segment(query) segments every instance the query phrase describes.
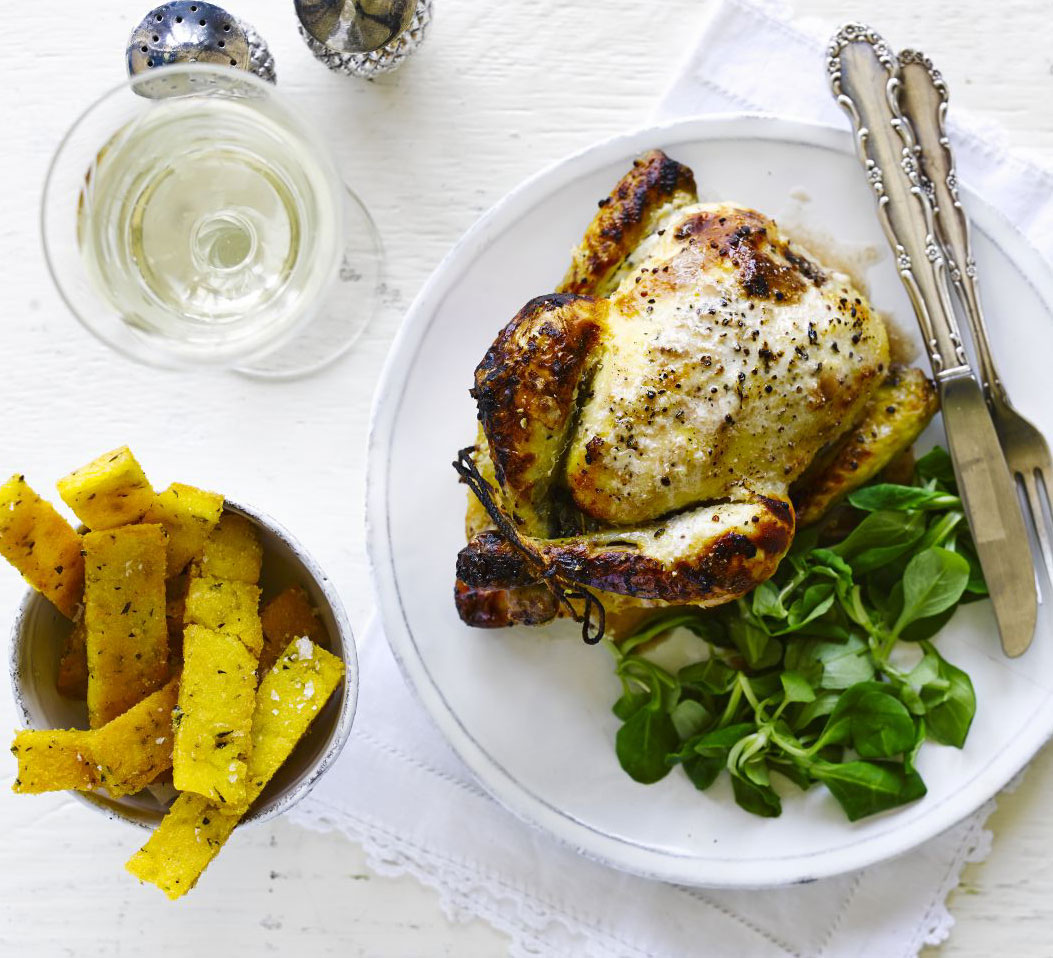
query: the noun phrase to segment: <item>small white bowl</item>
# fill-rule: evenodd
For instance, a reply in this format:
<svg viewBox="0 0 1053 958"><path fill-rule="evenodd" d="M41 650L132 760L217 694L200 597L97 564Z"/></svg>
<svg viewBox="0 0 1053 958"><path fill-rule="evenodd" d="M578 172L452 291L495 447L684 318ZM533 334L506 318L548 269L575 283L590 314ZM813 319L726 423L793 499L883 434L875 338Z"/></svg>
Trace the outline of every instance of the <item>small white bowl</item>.
<svg viewBox="0 0 1053 958"><path fill-rule="evenodd" d="M250 519L258 529L264 551L260 586L265 595L272 595L294 584L302 585L318 612L329 636L325 647L343 660L346 669L343 683L315 719L308 732L244 817L243 822L262 822L279 815L303 798L337 758L349 735L357 703L358 672L355 642L346 614L331 582L298 542L273 519L260 511L226 500L225 509ZM85 704L61 696L56 687L57 668L72 624L40 595L31 589L22 601L14 623L11 646L10 673L15 704L24 727L34 729L63 728L88 728ZM166 805L147 790L118 800L101 791L72 793L80 800L110 817L148 828L154 828L165 815Z"/></svg>

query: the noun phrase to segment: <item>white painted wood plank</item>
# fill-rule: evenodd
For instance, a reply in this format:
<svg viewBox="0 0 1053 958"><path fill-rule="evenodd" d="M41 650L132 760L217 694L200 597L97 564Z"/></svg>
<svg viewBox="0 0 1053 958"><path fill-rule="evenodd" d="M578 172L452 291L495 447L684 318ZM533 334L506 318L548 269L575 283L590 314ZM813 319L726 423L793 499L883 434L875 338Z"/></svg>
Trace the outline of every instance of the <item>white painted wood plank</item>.
<svg viewBox="0 0 1053 958"><path fill-rule="evenodd" d="M573 150L644 121L703 17L705 1L567 0L436 0L437 18L429 42L401 73L367 85L329 74L312 60L296 35L290 0L229 4L250 17L275 51L281 87L327 130L348 179L373 210L389 251L389 277L384 309L356 352L339 366L303 384L267 385L225 376L177 375L140 369L117 359L73 323L50 285L38 247L37 212L44 168L61 134L92 95L121 79L125 36L144 10L122 0L98 0L55 28L54 7L25 3L0 34L0 106L5 136L0 156L0 234L2 345L0 474L23 470L41 488L98 450L129 441L160 485L177 478L215 487L270 511L299 535L334 577L361 632L370 604L361 534L364 449L370 397L388 344L409 301L453 241L481 212L524 177ZM370 876L358 849L338 837L309 834L280 821L244 831L210 869L207 887L176 906L130 880L121 867L142 835L97 818L66 797L15 798L7 791L13 764L0 762L0 902L0 954L40 955L239 954L493 956L506 953L505 938L482 923L450 925L432 892L412 882ZM917 43L935 58L952 83L953 103L1006 126L1008 141L1053 164L1049 6L1028 0L884 0L796 0L799 13L828 19L869 18L896 44ZM1053 870L1045 852L1053 836L1043 799L1053 785L1053 761L1046 753L995 817L996 847L988 864L969 868L966 885L953 899L959 926L940 956L1047 955L1053 927ZM0 630L6 631L20 588L10 575L0 574ZM7 694L0 696L0 728L14 722Z"/></svg>

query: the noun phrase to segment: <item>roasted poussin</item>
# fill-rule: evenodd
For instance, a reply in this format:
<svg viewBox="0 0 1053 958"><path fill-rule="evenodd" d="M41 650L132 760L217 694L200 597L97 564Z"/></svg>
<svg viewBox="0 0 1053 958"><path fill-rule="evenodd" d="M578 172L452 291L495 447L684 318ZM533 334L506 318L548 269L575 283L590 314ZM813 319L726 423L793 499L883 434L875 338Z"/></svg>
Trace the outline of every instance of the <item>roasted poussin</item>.
<svg viewBox="0 0 1053 958"><path fill-rule="evenodd" d="M683 604L709 607L737 598L771 575L792 542L800 515L812 522L834 501L869 478L915 438L936 409L931 386L917 371L891 370L887 329L846 274L827 268L784 236L770 218L732 203L698 203L691 171L655 150L641 158L603 202L558 292L531 300L501 331L477 368L472 394L478 406L479 432L474 450L463 452L460 470L474 490L467 526L469 542L458 558L455 602L464 621L484 627L543 621L569 609L562 597L577 590L608 606Z"/></svg>

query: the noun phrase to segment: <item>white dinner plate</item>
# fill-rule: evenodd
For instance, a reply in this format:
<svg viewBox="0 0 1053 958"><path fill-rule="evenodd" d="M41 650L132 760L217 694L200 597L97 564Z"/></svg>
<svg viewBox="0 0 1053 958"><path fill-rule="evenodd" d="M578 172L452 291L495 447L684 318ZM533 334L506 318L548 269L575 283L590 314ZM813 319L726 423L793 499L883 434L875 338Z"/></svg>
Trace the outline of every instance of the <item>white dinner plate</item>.
<svg viewBox="0 0 1053 958"><path fill-rule="evenodd" d="M501 327L531 298L553 290L597 205L640 152L657 146L692 168L704 199L728 199L803 223L809 234L834 237L852 251L872 246L884 254L867 274L873 304L913 330L915 323L874 213L874 201L845 132L770 119L735 117L681 121L617 137L561 162L522 184L481 219L447 256L415 301L391 350L373 410L368 472L368 544L383 627L402 668L428 712L479 781L512 812L590 857L631 872L694 885L753 887L807 880L852 870L902 853L946 829L980 806L1011 779L1053 732L1053 632L1048 601L1041 607L1035 644L1017 661L1002 656L989 602L962 607L937 641L942 654L973 677L978 701L976 718L964 750L926 743L918 766L929 789L922 801L852 824L822 786L803 793L788 786L780 819L758 819L735 806L726 776L701 793L677 770L655 786L636 785L618 766L613 745L618 722L609 710L620 692L607 651L583 645L575 623L497 631L474 630L460 623L453 602L455 556L464 543L465 486L459 485L450 462L475 436L475 407L468 393L475 367ZM1053 281L1044 262L1011 226L966 190L994 350L1015 403L1043 429L1053 435L1048 360L1053 353ZM940 440L939 423L930 428L930 441Z"/></svg>

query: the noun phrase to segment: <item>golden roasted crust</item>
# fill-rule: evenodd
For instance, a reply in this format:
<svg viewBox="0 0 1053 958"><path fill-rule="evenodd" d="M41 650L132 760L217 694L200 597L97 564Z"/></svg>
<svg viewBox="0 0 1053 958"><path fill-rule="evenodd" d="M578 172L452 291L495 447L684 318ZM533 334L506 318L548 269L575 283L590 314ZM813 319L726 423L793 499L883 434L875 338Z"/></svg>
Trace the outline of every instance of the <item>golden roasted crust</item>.
<svg viewBox="0 0 1053 958"><path fill-rule="evenodd" d="M555 294L531 300L501 332L476 370L472 395L477 401L479 422L486 437L497 480L504 490L514 515L531 535L550 534L548 491L573 422L579 387L596 360L608 303L569 294Z"/></svg>
<svg viewBox="0 0 1053 958"><path fill-rule="evenodd" d="M454 589L455 604L462 622L472 627L493 629L520 625L535 626L568 616L568 611L545 585L535 581L533 585L489 588L468 585L458 579ZM598 591L594 593L605 609L606 635L616 640L633 632L659 609L675 608L675 604Z"/></svg>
<svg viewBox="0 0 1053 958"><path fill-rule="evenodd" d="M537 567L533 565L496 530L488 530L472 538L457 556L456 573L458 581L472 588L511 588L539 583Z"/></svg>
<svg viewBox="0 0 1053 958"><path fill-rule="evenodd" d="M758 496L751 501L704 506L664 521L635 529L613 530L560 539L522 539L531 559L493 530L478 535L462 549L457 561L458 582L470 589L522 589L540 581L540 576L548 572L590 589L647 600L703 606L718 605L744 594L772 574L793 540L794 512L787 500Z"/></svg>
<svg viewBox="0 0 1053 958"><path fill-rule="evenodd" d="M675 558L628 551L615 547L594 547L586 541L573 546L549 545L542 551L555 567L570 580L595 589L641 598L706 607L722 604L746 593L773 574L792 541L794 530L793 512L788 502L762 497L758 511L748 520L752 526L739 522L715 523L716 534L703 539L696 551L689 549ZM705 507L705 513L724 507Z"/></svg>
<svg viewBox="0 0 1053 958"><path fill-rule="evenodd" d="M561 615L562 607L548 586L537 582L522 586L476 587L457 579L454 592L455 604L460 618L468 625L478 628L501 628L516 625L540 625Z"/></svg>
<svg viewBox="0 0 1053 958"><path fill-rule="evenodd" d="M900 454L911 446L938 410L939 401L934 385L920 369L896 367L874 394L858 425L834 451L814 477L806 477L794 495L799 524L803 526L818 521L838 500L874 477Z"/></svg>
<svg viewBox="0 0 1053 958"><path fill-rule="evenodd" d="M748 298L790 303L799 300L808 285L822 286L826 281L826 274L802 253L792 251L788 243L779 237L773 221L752 209L723 205L699 210L681 219L673 232L673 238L686 244L692 250L691 265L696 272L712 269L723 259L735 272L743 293ZM663 285L671 289L676 283L663 282L660 276L648 284L655 287Z"/></svg>
<svg viewBox="0 0 1053 958"><path fill-rule="evenodd" d="M557 291L562 292L596 295L603 295L622 262L634 251L642 239L657 229L663 216L676 209L698 201L693 173L690 169L672 160L660 150L653 150L640 157L607 197L598 204L600 208L590 224L581 243L572 253L571 265Z"/></svg>

